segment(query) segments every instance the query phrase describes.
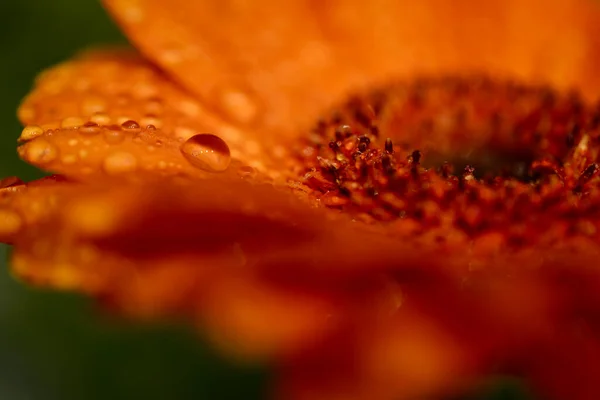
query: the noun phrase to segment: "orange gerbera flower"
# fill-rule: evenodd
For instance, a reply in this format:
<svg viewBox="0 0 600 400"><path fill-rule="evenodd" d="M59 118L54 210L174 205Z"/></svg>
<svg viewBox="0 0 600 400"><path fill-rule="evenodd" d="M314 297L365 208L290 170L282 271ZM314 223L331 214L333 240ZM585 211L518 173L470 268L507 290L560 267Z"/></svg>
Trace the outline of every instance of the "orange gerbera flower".
<svg viewBox="0 0 600 400"><path fill-rule="evenodd" d="M524 375L545 398L594 400L600 394L595 381L600 374L599 173L600 107L592 104L599 93L600 5L593 0L390 1L262 1L105 0L106 5L144 56L130 50L95 50L43 73L18 112L24 125L18 152L25 161L58 175L26 184L13 177L0 181L0 240L14 245L12 265L16 275L32 283L88 293L116 311L143 318L181 316L197 324L226 351L242 357L271 360L281 376L273 394L283 399L398 399L433 396L461 390L485 374L503 372Z"/></svg>

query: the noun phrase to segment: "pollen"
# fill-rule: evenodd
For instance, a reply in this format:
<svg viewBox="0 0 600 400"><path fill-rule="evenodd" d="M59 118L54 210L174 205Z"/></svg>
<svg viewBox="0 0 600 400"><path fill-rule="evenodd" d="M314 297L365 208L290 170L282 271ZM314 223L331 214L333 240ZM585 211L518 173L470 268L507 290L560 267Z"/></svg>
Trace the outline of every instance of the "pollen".
<svg viewBox="0 0 600 400"><path fill-rule="evenodd" d="M298 169L304 183L316 192L322 205L349 213L367 220L385 222L410 219L418 222L420 228L458 230L472 237L503 230L516 223L526 223L529 228L512 239L520 244L536 238L549 224L545 215L556 215L558 223L568 226L600 199L600 194L595 184L599 171L598 163L600 112L584 103L577 93L561 93L544 86L529 86L477 76L415 80L411 83L395 83L349 99L315 124L304 138L296 153L302 167Z"/></svg>

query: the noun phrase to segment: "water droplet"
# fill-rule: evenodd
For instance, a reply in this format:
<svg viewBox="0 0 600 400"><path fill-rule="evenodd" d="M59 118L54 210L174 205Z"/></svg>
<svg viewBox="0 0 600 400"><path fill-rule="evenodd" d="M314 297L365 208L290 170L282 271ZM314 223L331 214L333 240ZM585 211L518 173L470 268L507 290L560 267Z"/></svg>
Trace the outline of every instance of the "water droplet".
<svg viewBox="0 0 600 400"><path fill-rule="evenodd" d="M128 120L124 122L120 125L125 129L132 130L135 130L140 129L140 125L135 121L132 120Z"/></svg>
<svg viewBox="0 0 600 400"><path fill-rule="evenodd" d="M137 160L133 154L126 152L116 152L106 157L103 163L103 167L106 173L113 175L135 171L137 168Z"/></svg>
<svg viewBox="0 0 600 400"><path fill-rule="evenodd" d="M100 129L97 123L89 121L89 122L85 123L79 130L80 133L84 135L91 136L99 133Z"/></svg>
<svg viewBox="0 0 600 400"><path fill-rule="evenodd" d="M81 118L77 117L67 117L61 121L61 127L64 128L77 128L83 125L84 125L85 121Z"/></svg>
<svg viewBox="0 0 600 400"><path fill-rule="evenodd" d="M58 149L51 143L42 139L38 139L34 141L27 144L25 150L24 158L28 161L34 164L45 164L53 161L57 158L58 154Z"/></svg>
<svg viewBox="0 0 600 400"><path fill-rule="evenodd" d="M44 130L45 134L49 134L52 130L58 130L59 126L59 124L57 123L45 123L47 124L42 124L41 127Z"/></svg>
<svg viewBox="0 0 600 400"><path fill-rule="evenodd" d="M230 150L226 143L220 137L210 134L198 134L193 136L184 142L180 149L185 158L194 166L209 172L222 172L227 169L231 161Z"/></svg>
<svg viewBox="0 0 600 400"><path fill-rule="evenodd" d="M116 144L121 143L124 139L124 134L121 129L120 126L116 125L111 125L109 126L108 126L104 133L104 138L107 143L112 144Z"/></svg>
<svg viewBox="0 0 600 400"><path fill-rule="evenodd" d="M44 131L41 127L33 125L24 128L19 139L19 141L28 141L40 136L44 133Z"/></svg>

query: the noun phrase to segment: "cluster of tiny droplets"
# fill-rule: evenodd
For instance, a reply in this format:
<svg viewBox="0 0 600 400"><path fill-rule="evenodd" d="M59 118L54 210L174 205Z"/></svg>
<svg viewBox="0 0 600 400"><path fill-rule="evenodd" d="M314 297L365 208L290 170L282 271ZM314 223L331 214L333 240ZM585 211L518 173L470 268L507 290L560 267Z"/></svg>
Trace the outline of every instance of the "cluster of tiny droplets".
<svg viewBox="0 0 600 400"><path fill-rule="evenodd" d="M600 107L590 107L575 93L561 94L547 87L532 87L509 82L499 82L483 77L420 79L409 84L397 83L350 99L316 124L304 139L298 153L302 182L317 193L319 201L327 207L340 209L364 220L389 221L412 219L425 228L434 226L460 230L472 237L492 231L511 229L516 232L512 236L514 243L524 243L535 232L540 232L556 221L572 226L576 232L584 221L586 232L595 234L595 218L600 202L600 192L597 186L600 113Z"/></svg>

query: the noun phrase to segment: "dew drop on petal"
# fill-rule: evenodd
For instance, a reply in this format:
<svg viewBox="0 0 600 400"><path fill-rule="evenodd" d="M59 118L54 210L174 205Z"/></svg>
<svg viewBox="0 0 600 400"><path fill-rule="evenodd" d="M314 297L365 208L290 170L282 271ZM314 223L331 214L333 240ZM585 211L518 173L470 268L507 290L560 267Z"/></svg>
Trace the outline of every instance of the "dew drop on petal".
<svg viewBox="0 0 600 400"><path fill-rule="evenodd" d="M228 167L231 160L230 150L227 144L219 137L211 134L197 134L188 139L181 145L180 149L185 158L196 167L209 172L224 172Z"/></svg>
<svg viewBox="0 0 600 400"><path fill-rule="evenodd" d="M140 125L135 121L131 120L128 120L124 122L120 125L125 129L130 130L136 130L140 129Z"/></svg>
<svg viewBox="0 0 600 400"><path fill-rule="evenodd" d="M61 121L61 127L64 128L77 128L83 125L85 122L84 120L78 117L67 117Z"/></svg>
<svg viewBox="0 0 600 400"><path fill-rule="evenodd" d="M116 175L135 171L137 168L137 161L136 157L132 154L127 152L116 152L111 154L105 158L103 164L103 168L105 172L111 175Z"/></svg>
<svg viewBox="0 0 600 400"><path fill-rule="evenodd" d="M38 139L26 145L25 154L25 158L29 161L35 164L43 164L48 163L53 161L57 158L58 154L58 149L51 143L42 139Z"/></svg>
<svg viewBox="0 0 600 400"><path fill-rule="evenodd" d="M97 123L91 121L86 123L79 129L80 134L90 136L98 134L100 132L100 128Z"/></svg>
<svg viewBox="0 0 600 400"><path fill-rule="evenodd" d="M40 136L44 133L44 131L41 127L33 125L24 128L19 139L19 141L28 141Z"/></svg>

